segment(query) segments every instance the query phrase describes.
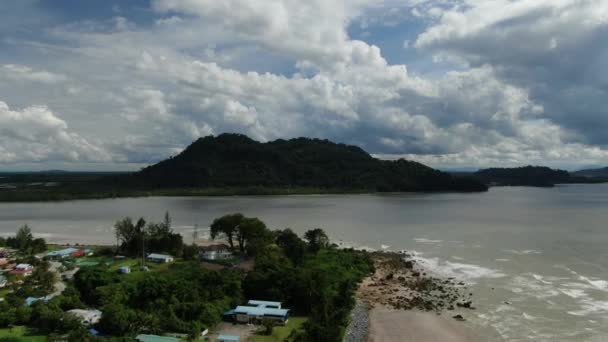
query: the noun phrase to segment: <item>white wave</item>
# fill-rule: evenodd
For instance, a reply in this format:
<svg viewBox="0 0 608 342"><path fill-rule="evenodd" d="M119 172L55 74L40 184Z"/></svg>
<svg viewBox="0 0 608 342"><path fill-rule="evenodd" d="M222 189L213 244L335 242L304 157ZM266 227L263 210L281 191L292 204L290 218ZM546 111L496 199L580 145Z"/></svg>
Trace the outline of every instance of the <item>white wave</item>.
<svg viewBox="0 0 608 342"><path fill-rule="evenodd" d="M599 279L595 280L593 280L587 277L583 276L579 276L579 280L585 281L586 282L595 288L595 289L604 291L608 290L608 281Z"/></svg>
<svg viewBox="0 0 608 342"><path fill-rule="evenodd" d="M442 243L444 241L442 240L436 240L424 238L414 238L414 241L418 243L436 244Z"/></svg>
<svg viewBox="0 0 608 342"><path fill-rule="evenodd" d="M592 298L587 297L586 299L582 301L581 306L581 310L573 311L566 312L571 315L578 316L588 316L594 314L600 314L605 315L608 311L608 301L599 301Z"/></svg>
<svg viewBox="0 0 608 342"><path fill-rule="evenodd" d="M542 252L537 250L522 250L508 249L504 249L505 252L517 255L535 255L542 254Z"/></svg>
<svg viewBox="0 0 608 342"><path fill-rule="evenodd" d="M390 248L392 246L388 245L381 244L381 248L382 250L386 250Z"/></svg>
<svg viewBox="0 0 608 342"><path fill-rule="evenodd" d="M422 266L428 272L444 277L453 277L456 279L463 281L469 281L481 278L499 278L507 276L498 270L492 269L477 265L457 262L443 261L438 258L423 258L416 255L415 258L418 264Z"/></svg>
<svg viewBox="0 0 608 342"><path fill-rule="evenodd" d="M570 297L576 299L580 298L587 297L587 295L584 290L578 289L560 289L561 292Z"/></svg>
<svg viewBox="0 0 608 342"><path fill-rule="evenodd" d="M456 256L452 256L451 258L457 260L463 260L463 258L461 257Z"/></svg>
<svg viewBox="0 0 608 342"><path fill-rule="evenodd" d="M495 259L495 261L504 262L509 262L510 260L511 259L501 258L497 258L499 259Z"/></svg>

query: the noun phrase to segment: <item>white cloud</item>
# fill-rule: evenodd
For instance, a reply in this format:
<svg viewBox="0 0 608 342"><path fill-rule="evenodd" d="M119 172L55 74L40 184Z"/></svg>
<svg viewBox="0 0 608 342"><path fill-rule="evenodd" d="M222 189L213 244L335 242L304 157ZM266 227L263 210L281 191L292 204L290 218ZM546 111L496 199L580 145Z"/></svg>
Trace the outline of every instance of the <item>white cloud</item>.
<svg viewBox="0 0 608 342"><path fill-rule="evenodd" d="M0 144L2 148L0 152L0 162L4 163L19 162L40 162L52 160L69 161L90 161L95 162L112 160L110 156L103 148L91 143L76 133L70 131L67 124L47 108L42 106L32 106L19 111L11 110L5 102L0 101Z"/></svg>
<svg viewBox="0 0 608 342"><path fill-rule="evenodd" d="M47 71L35 70L27 66L15 64L5 64L0 67L0 79L3 78L16 81L27 81L44 83L49 84L53 84L63 82L67 80L67 77L65 75L53 73Z"/></svg>
<svg viewBox="0 0 608 342"><path fill-rule="evenodd" d="M68 131L67 123L110 152L114 160L139 163L156 161L179 150L199 136L235 130L260 140L301 136L314 136L358 144L372 152L387 155L402 155L438 166L490 166L550 162L574 165L577 150L583 164L608 162L604 147L585 133L566 111L571 111L582 97L595 105L605 93L604 63L599 57L576 62L584 43L596 43L595 52L607 51L598 34L606 19L604 2L586 0L574 6L572 1L503 0L321 1L270 0L266 1L154 0L149 25L136 23L129 15L128 6L120 7L120 17L93 21L68 22L45 29L51 40L23 45L34 55L41 52L54 56L26 66L14 64L6 70L21 77L48 70L68 84L59 93L50 80L16 84L0 76L0 95L28 111L32 103L45 103L63 115L54 131ZM410 70L405 64L388 62L379 46L349 37L349 25L357 25L372 33L377 25L387 29L383 19L399 23L410 20L423 27L419 37L405 36L396 40L410 51L436 61L439 71L427 74ZM564 85L585 61L585 87L568 90ZM12 158L27 158L14 147L0 152ZM576 111L599 121L601 116L591 110ZM559 96L551 97L541 94L556 89Z"/></svg>

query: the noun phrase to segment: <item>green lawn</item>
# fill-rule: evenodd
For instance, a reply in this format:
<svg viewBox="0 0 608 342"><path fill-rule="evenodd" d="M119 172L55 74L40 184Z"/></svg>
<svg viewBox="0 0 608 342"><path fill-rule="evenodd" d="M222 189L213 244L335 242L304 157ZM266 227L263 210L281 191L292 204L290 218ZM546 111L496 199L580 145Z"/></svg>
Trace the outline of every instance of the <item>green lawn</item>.
<svg viewBox="0 0 608 342"><path fill-rule="evenodd" d="M293 330L297 330L302 328L302 326L307 319L306 317L290 317L288 323L284 326L277 326L273 329L273 333L271 336L267 336L257 335L253 336L248 339L249 342L274 342L285 341L290 334Z"/></svg>
<svg viewBox="0 0 608 342"><path fill-rule="evenodd" d="M8 328L0 329L0 338L7 337L15 337L19 338L23 341L38 342L42 342L46 341L46 337L39 335L30 335L30 331L27 327L21 326L16 326L11 329Z"/></svg>

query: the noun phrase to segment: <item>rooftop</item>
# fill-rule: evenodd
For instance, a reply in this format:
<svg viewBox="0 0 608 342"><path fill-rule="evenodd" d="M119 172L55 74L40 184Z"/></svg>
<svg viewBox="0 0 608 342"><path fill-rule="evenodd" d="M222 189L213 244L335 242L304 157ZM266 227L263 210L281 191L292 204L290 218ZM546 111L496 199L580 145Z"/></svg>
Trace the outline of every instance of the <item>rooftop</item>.
<svg viewBox="0 0 608 342"><path fill-rule="evenodd" d="M176 342L180 341L177 338L164 336L139 334L141 335L136 335L136 340L140 342Z"/></svg>
<svg viewBox="0 0 608 342"><path fill-rule="evenodd" d="M255 307L251 306L237 306L233 311L233 313L238 314L245 314L251 316L281 316L283 317L288 315L289 310L285 309L270 308L259 306Z"/></svg>
<svg viewBox="0 0 608 342"><path fill-rule="evenodd" d="M256 300L249 300L247 304L249 305L265 307L273 307L280 308L281 306L281 302L270 301Z"/></svg>
<svg viewBox="0 0 608 342"><path fill-rule="evenodd" d="M174 258L170 255L162 254L152 253L148 255L147 258L156 259L161 259Z"/></svg>
<svg viewBox="0 0 608 342"><path fill-rule="evenodd" d="M49 256L66 256L70 254L79 250L80 249L72 248L68 248L64 249L50 252L46 255Z"/></svg>

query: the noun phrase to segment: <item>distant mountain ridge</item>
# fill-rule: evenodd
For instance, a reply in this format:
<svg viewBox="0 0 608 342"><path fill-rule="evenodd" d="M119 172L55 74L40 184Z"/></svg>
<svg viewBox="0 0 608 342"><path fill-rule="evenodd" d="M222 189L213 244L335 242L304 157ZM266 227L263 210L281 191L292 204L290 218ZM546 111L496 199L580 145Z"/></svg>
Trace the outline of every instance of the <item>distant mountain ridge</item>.
<svg viewBox="0 0 608 342"><path fill-rule="evenodd" d="M608 167L603 167L605 168L585 169L581 170L571 173L574 175L581 177L599 177L608 178Z"/></svg>
<svg viewBox="0 0 608 342"><path fill-rule="evenodd" d="M311 188L369 192L436 191L486 191L487 187L479 181L465 177L455 177L416 162L403 160L389 161L376 159L359 147L335 143L326 140L303 138L285 140L281 139L265 143L258 142L244 135L238 134L222 134L216 137L212 136L201 138L194 142L178 155L145 168L139 172L121 177L123 182L133 185L148 188L237 188L250 187L273 188Z"/></svg>
<svg viewBox="0 0 608 342"><path fill-rule="evenodd" d="M526 167L508 168L491 168L479 170L471 175L490 186L524 186L551 187L557 184L580 183L597 183L603 181L600 179L594 179L581 176L575 173L570 173L564 170L554 169L543 166L524 166Z"/></svg>

